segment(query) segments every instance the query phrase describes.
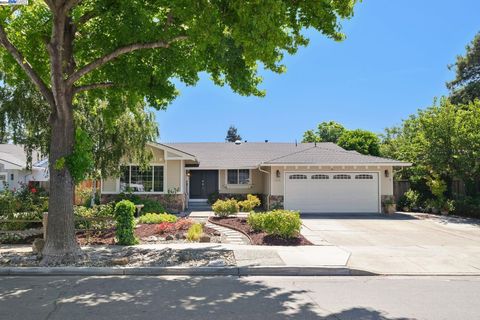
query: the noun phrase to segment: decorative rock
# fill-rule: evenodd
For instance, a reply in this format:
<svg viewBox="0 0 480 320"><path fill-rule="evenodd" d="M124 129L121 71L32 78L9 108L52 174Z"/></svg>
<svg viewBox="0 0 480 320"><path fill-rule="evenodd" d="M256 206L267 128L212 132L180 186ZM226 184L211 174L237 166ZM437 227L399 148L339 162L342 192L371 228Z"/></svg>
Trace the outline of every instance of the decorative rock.
<svg viewBox="0 0 480 320"><path fill-rule="evenodd" d="M32 246L32 252L35 254L41 254L41 253L43 249L45 244L45 240L40 238L36 238L33 243Z"/></svg>
<svg viewBox="0 0 480 320"><path fill-rule="evenodd" d="M171 235L167 235L169 236L166 236L165 240L169 241L174 240L174 237Z"/></svg>
<svg viewBox="0 0 480 320"><path fill-rule="evenodd" d="M214 231L213 235L216 236L221 236L221 233L218 231Z"/></svg>
<svg viewBox="0 0 480 320"><path fill-rule="evenodd" d="M224 267L225 265L225 261L221 259L216 259L218 260L213 260L208 263L207 266L210 267Z"/></svg>
<svg viewBox="0 0 480 320"><path fill-rule="evenodd" d="M111 260L111 264L114 265L126 265L130 262L129 261L127 257L122 257L120 258L112 258Z"/></svg>
<svg viewBox="0 0 480 320"><path fill-rule="evenodd" d="M175 235L175 239L179 240L183 238L181 237L184 236L180 233L176 233Z"/></svg>
<svg viewBox="0 0 480 320"><path fill-rule="evenodd" d="M211 241L211 239L209 235L205 235L205 234L201 236L199 240L199 242L201 242L206 243Z"/></svg>

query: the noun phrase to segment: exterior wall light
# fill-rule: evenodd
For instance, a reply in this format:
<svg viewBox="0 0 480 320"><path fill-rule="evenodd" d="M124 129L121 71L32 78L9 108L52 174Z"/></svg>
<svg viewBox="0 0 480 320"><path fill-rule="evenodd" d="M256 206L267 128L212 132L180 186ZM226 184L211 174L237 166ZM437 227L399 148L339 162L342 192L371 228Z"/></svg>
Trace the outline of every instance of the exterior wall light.
<svg viewBox="0 0 480 320"><path fill-rule="evenodd" d="M280 170L277 169L276 172L276 177L279 178L280 178Z"/></svg>
<svg viewBox="0 0 480 320"><path fill-rule="evenodd" d="M389 171L387 168L384 172L385 177L388 178L389 176Z"/></svg>

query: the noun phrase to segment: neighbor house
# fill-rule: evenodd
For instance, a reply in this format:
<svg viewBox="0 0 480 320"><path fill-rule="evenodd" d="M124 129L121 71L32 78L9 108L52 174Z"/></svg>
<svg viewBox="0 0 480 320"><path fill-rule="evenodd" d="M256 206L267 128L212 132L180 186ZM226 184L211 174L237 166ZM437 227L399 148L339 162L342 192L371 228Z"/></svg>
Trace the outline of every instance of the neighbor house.
<svg viewBox="0 0 480 320"><path fill-rule="evenodd" d="M49 174L48 169L48 160L37 151L32 151L30 161L27 153L22 145L6 144L0 144L0 191L5 189L16 190L29 183L33 183L46 188L48 187Z"/></svg>
<svg viewBox="0 0 480 320"><path fill-rule="evenodd" d="M194 202L206 202L209 196L217 193L223 197L251 194L260 195L266 208L281 208L299 210L303 212L331 213L340 212L382 212L385 203L393 198L393 172L397 168L411 165L401 161L359 154L358 152L345 150L333 143L304 143L238 142L234 143L152 143L148 146L153 153L150 169L142 171L136 163L126 163L122 165L122 175L118 178L107 178L102 181L101 193L103 201L111 200L120 193L130 191L143 197L152 198L168 204L171 209L181 211Z"/></svg>

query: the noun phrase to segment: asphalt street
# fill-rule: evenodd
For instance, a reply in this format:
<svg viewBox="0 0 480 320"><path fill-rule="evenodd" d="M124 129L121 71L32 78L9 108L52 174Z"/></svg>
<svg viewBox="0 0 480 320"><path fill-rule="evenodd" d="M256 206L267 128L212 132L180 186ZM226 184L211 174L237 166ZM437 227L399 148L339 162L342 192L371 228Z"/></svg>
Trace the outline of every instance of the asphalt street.
<svg viewBox="0 0 480 320"><path fill-rule="evenodd" d="M0 319L207 319L357 319L366 320L383 319L387 320L410 319L479 319L480 307L478 300L480 289L480 277L243 277L106 277L57 277L39 276L35 277L0 277Z"/></svg>

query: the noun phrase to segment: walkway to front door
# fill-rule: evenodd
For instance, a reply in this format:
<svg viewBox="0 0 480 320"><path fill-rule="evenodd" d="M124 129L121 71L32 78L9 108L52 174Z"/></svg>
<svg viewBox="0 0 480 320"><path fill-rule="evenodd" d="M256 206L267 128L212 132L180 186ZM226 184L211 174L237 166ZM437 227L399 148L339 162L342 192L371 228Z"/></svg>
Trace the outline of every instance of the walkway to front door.
<svg viewBox="0 0 480 320"><path fill-rule="evenodd" d="M191 170L189 179L190 181L190 199L207 199L209 195L213 193L218 191L218 170Z"/></svg>

